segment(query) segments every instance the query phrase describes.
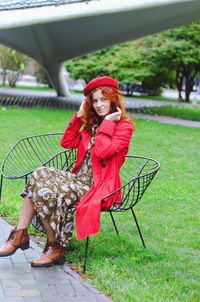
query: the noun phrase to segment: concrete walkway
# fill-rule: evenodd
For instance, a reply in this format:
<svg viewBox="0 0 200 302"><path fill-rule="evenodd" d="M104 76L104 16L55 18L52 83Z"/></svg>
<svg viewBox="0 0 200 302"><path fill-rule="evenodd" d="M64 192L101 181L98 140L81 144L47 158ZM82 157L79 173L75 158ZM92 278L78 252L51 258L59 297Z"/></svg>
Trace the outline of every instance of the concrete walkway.
<svg viewBox="0 0 200 302"><path fill-rule="evenodd" d="M189 127L191 127L200 128L200 122L196 121L184 120L176 118L163 116L153 116L149 115L139 114L130 113L129 116L134 118L138 118L147 120L151 120L156 121L167 124L178 125Z"/></svg>
<svg viewBox="0 0 200 302"><path fill-rule="evenodd" d="M129 115L135 118L140 118L144 119L157 121L163 123L177 125L183 125L181 126L200 128L200 122L187 120L182 120L177 118L162 116L158 116L136 113L129 113ZM176 102L162 101L142 99L130 98L125 98L126 107L127 109L136 108L144 108L148 109L148 107L157 107L169 105L172 106L180 106L180 103ZM0 95L20 96L43 97L55 97L57 92L53 91L45 91L20 89L6 88L0 87ZM71 100L69 100L78 104L82 104L81 103L83 99L83 95L81 94L73 93L71 96ZM189 107L193 106L192 104L184 104L184 105ZM200 105L198 104L194 106L200 107Z"/></svg>
<svg viewBox="0 0 200 302"><path fill-rule="evenodd" d="M15 96L13 95L23 96L30 96L47 97L55 97L57 95L55 91L50 91L36 90L28 89L12 88L0 87L0 95L8 95Z"/></svg>
<svg viewBox="0 0 200 302"><path fill-rule="evenodd" d="M145 99L145 96L143 99L131 97L127 98L124 95L124 99L126 104L126 108L130 109L131 108L157 107L170 105L171 106L179 106L183 104L186 106L194 106L191 104L186 104L178 102L162 101ZM27 89L11 88L0 87L0 96L4 95L11 96L19 96L26 97L24 96L31 97L56 97L56 92L54 91L44 91ZM77 102L81 104L82 101L84 97L82 93L72 93L70 98L68 98L69 100L73 102L73 101ZM196 105L196 106L200 106L200 105Z"/></svg>
<svg viewBox="0 0 200 302"><path fill-rule="evenodd" d="M48 268L32 268L30 264L31 260L37 257L41 253L42 249L38 247L35 243L31 241L31 248L25 251L18 249L16 253L9 257L0 257L0 302L44 302L42 301L51 302L96 302L110 302L112 301L83 280L80 275L72 271L66 264L59 266L55 266ZM7 240L12 227L0 217L0 245Z"/></svg>

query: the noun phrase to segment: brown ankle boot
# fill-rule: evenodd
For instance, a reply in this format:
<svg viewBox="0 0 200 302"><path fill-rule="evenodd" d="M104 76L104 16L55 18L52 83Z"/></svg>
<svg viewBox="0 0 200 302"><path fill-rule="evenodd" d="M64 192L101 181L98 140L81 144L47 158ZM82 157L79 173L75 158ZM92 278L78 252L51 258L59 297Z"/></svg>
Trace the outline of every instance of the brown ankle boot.
<svg viewBox="0 0 200 302"><path fill-rule="evenodd" d="M37 258L31 262L31 266L34 267L50 267L50 266L58 264L58 265L63 264L64 264L65 260L65 252L63 247L56 242L47 242L47 243L41 255Z"/></svg>
<svg viewBox="0 0 200 302"><path fill-rule="evenodd" d="M29 236L27 230L28 229L19 229L15 228L15 229L11 231L9 236L7 240L0 248L0 257L10 256L11 255L15 253L18 248L20 248L23 250L28 249L29 247Z"/></svg>

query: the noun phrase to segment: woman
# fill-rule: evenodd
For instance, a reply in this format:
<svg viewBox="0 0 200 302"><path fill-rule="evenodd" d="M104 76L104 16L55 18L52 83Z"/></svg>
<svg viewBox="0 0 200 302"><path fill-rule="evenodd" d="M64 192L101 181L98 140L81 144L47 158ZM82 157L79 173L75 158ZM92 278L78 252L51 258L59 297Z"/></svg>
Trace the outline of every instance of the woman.
<svg viewBox="0 0 200 302"><path fill-rule="evenodd" d="M85 98L78 112L74 115L69 123L61 140L61 146L65 148L78 148L77 153L77 159L74 167L71 173L64 171L57 170L53 168L39 167L33 173L21 194L24 198L22 210L18 225L11 233L8 239L0 249L0 257L12 255L19 247L23 250L29 248L29 237L27 232L27 228L30 222L37 221L42 222L42 228L47 233L48 241L41 255L36 259L32 261L31 266L36 267L48 267L54 264L61 264L65 262L64 251L64 247L68 246L72 237L73 225L73 214L76 209L76 224L77 240L80 240L98 232L100 227L100 216L101 208L108 209L112 206L112 201L108 199L106 203L102 203L101 200L108 195L121 186L119 174L119 170L125 159L133 131L135 126L131 119L126 116L124 107L121 98L117 81L109 77L94 78L84 89Z"/></svg>

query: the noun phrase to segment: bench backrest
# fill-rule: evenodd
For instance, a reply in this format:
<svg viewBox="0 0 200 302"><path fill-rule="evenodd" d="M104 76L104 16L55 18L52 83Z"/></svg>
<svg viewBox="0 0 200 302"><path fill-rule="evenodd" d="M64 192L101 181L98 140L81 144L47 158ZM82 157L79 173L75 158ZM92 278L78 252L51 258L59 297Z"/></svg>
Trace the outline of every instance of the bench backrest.
<svg viewBox="0 0 200 302"><path fill-rule="evenodd" d="M124 163L121 168L120 172L120 176L122 184L122 187L117 190L104 198L102 201L106 208L106 205L113 204L112 211L124 211L134 207L136 203L138 203L160 167L160 163L154 159L140 156L127 155Z"/></svg>
<svg viewBox="0 0 200 302"><path fill-rule="evenodd" d="M24 138L20 139L13 147L9 152L3 162L1 172L5 178L14 179L23 177L29 175L35 169L40 166L44 165L51 159L59 153L64 150L60 145L60 140L63 133L51 133L49 134L37 135Z"/></svg>
<svg viewBox="0 0 200 302"><path fill-rule="evenodd" d="M37 167L42 166L54 167L58 169L71 171L72 168L76 160L77 153L77 149L63 149L60 145L60 140L63 133L52 133L40 135L32 136L19 140L9 152L6 157L3 163L1 173L3 177L10 179L23 178L27 178ZM139 201L154 177L160 166L159 162L153 159L139 156L127 155L124 163L120 170L120 174L122 185L122 187L108 196L106 196L104 200L110 204L114 203L116 211L129 209L135 205ZM122 204L118 207L118 202L122 196Z"/></svg>

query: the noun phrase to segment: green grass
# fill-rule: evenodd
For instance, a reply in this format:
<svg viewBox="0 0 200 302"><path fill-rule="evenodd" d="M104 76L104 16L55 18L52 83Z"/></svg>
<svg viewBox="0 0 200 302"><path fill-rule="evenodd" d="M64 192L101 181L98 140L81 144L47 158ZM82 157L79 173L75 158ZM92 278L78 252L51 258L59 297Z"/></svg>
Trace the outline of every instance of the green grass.
<svg viewBox="0 0 200 302"><path fill-rule="evenodd" d="M55 91L55 89L53 88L42 86L23 86L19 85L14 88L15 90L15 88L18 89L33 90L46 91ZM70 92L73 93L80 93L78 94L82 93L80 94L84 93L82 91L70 89ZM7 88L13 88L11 87L7 84L5 85L1 85L0 83L0 87Z"/></svg>
<svg viewBox="0 0 200 302"><path fill-rule="evenodd" d="M49 87L41 86L23 86L19 85L14 88L21 89L33 90L48 91L55 91L55 89ZM0 87L7 88L13 88L11 87L7 84L5 85L0 85Z"/></svg>
<svg viewBox="0 0 200 302"><path fill-rule="evenodd" d="M172 117L177 118L188 120L196 121L200 121L200 106L190 106L183 105L181 106L170 106L152 107L148 107L148 109L153 115L164 116L168 116Z"/></svg>
<svg viewBox="0 0 200 302"><path fill-rule="evenodd" d="M182 105L183 106L176 106L178 107L172 106L153 107L148 108L154 115L156 114L160 116L161 115L165 116L169 116L182 119L184 120L199 121L200 121L200 107L194 106L191 107Z"/></svg>
<svg viewBox="0 0 200 302"><path fill-rule="evenodd" d="M32 90L47 91L55 91L55 89L53 88L41 86L23 86L19 85L21 86L17 85L19 86L14 87L18 89ZM70 92L73 93L83 94L83 92L79 90L77 90L69 89ZM7 84L5 85L0 85L0 87L7 88L13 88L11 87Z"/></svg>
<svg viewBox="0 0 200 302"><path fill-rule="evenodd" d="M147 156L157 159L161 164L161 168L140 202L134 209L142 231L148 249L144 250L130 212L116 214L115 218L120 232L120 238L115 233L109 214L101 213L101 232L90 237L87 267L87 272L84 277L93 285L109 296L115 301L121 302L126 301L161 301L200 302L200 281L199 277L200 265L199 219L200 209L199 203L200 155L200 128L194 128L162 124L154 121L135 119L137 128L131 141L129 153L139 155ZM49 109L43 108L27 109L13 108L0 109L0 163L12 146L19 138L29 135L51 132L63 131L73 112L59 109ZM23 189L23 181L4 181L2 203L0 207L0 215L6 215L9 222L16 223L18 218L22 202L19 192ZM66 260L79 270L83 263L85 244L85 240L77 242L74 234L71 245L66 251Z"/></svg>
<svg viewBox="0 0 200 302"><path fill-rule="evenodd" d="M143 99L150 100L163 101L178 102L177 98L174 98L162 96L154 96L142 95L138 95L134 94L130 96L128 96L124 95L124 97L129 99L130 98L134 98Z"/></svg>
<svg viewBox="0 0 200 302"><path fill-rule="evenodd" d="M179 98L175 98L164 96L159 95L157 96L150 96L142 94L140 95L132 94L134 95L128 96L124 95L125 98L135 98L142 99L151 100L162 101L175 102L179 102L178 99ZM200 99L196 101L198 102L196 103L200 104ZM186 104L188 103L180 102L181 106L182 104ZM190 103L192 102L190 99Z"/></svg>

